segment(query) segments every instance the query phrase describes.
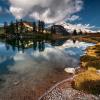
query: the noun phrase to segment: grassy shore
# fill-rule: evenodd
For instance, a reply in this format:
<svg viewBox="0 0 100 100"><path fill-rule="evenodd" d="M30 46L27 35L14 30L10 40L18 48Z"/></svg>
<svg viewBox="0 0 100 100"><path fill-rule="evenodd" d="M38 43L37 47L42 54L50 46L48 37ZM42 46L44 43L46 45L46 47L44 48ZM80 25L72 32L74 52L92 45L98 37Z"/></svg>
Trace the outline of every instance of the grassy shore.
<svg viewBox="0 0 100 100"><path fill-rule="evenodd" d="M86 51L87 52L85 56L84 54L83 58L82 56L80 60L81 62L81 67L85 69L85 71L80 73L75 77L75 81L74 88L79 89L77 90L81 90L85 92L90 93L97 95L100 95L100 71L99 73L100 67L100 39L99 35L98 37L94 37L90 36L92 37L88 37L84 40L88 40L92 42L95 41L94 43L96 43L96 45L88 48Z"/></svg>
<svg viewBox="0 0 100 100"><path fill-rule="evenodd" d="M81 97L78 98L83 98L81 99L85 98L86 95L88 95L87 98L88 96L89 98L89 94L93 94L97 96L98 100L99 100L98 94L99 96L100 94L100 73L98 71L100 68L100 45L99 41L100 37L93 38L93 36L73 36L72 38L80 41L89 42L96 43L96 45L91 47L87 48L87 54L83 56L80 60L81 60L81 67L82 68L78 69L83 71L80 71L76 74L75 74L73 79L71 81L70 79L71 83L69 83L69 81L68 82L66 78L65 84L62 80L62 85L60 82L61 87L58 85L57 84L55 88L61 88L59 89L64 88L61 90L65 91L64 90L68 92L67 93L70 91L67 91L69 88L64 86L68 85L66 86L71 86L72 90L73 90L74 89L78 91L78 95L77 93L76 95ZM46 94L43 98L51 97L53 92L52 93L50 92ZM86 98L88 99L86 100L97 100L93 98L92 97L91 95L91 99ZM66 96L66 98L68 97L67 94L65 94L64 97ZM50 91L54 91L52 90L56 91L55 90L54 88ZM80 93L79 93L78 89L79 90L83 93ZM85 93L84 97L81 96L84 94ZM75 93L72 91L71 94ZM72 97L74 96L70 96L70 100L71 98ZM59 97L58 93L57 96L58 97ZM45 99L40 99L43 100ZM81 95L79 94L83 94ZM46 98L45 100L47 100ZM75 97L74 98L75 100Z"/></svg>

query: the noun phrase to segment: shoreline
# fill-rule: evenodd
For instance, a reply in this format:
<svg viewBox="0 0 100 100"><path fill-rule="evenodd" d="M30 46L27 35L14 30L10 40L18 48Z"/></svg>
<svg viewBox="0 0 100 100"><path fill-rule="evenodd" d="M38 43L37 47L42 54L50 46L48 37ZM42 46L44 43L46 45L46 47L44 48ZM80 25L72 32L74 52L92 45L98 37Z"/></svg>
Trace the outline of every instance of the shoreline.
<svg viewBox="0 0 100 100"><path fill-rule="evenodd" d="M80 68L79 69L80 71L71 77L66 79L60 82L59 82L50 88L50 89L46 92L38 100L49 100L45 98L48 98L48 95L53 92L52 92L54 89L59 88L60 85L65 85L65 84L68 84L69 80L71 83L69 83L69 86L72 85L72 83L74 81L74 78L77 76L77 74L83 73L82 72L86 71L86 69L84 67L83 68L81 63L83 62L80 60ZM100 97L97 97L96 95L93 95L93 94L88 94L83 92L86 95L90 96L91 100L99 100L100 99ZM88 48L86 48L86 50L85 50L85 55L87 55L88 51L92 47L96 46L98 43L96 43L94 46L89 46ZM56 99L50 99L50 100L56 100ZM83 57L84 56L84 54L81 57ZM70 88L75 89L73 87ZM81 93L82 91L80 91ZM67 88L69 89L68 87ZM80 58L81 59L81 58ZM61 88L61 87L60 87ZM77 90L78 91L78 90ZM51 98L52 98L52 97ZM62 100L62 99L61 99ZM70 100L71 100L71 99Z"/></svg>
<svg viewBox="0 0 100 100"><path fill-rule="evenodd" d="M47 90L49 92L50 91L55 87L59 85L62 87L63 87L63 89L67 87L67 88L71 85L70 82L71 82L69 78L70 76L72 80L72 76L74 75L66 73L63 71L63 73L61 70L57 70L59 71L55 72L55 75L51 76L48 75L45 80L45 82L41 83L37 88L36 86L35 90L32 90L30 89L34 87L31 85L28 87L27 86L23 88L22 89L22 84L19 83L19 84L9 89L14 89L14 92L12 90L11 94L9 93L6 95L10 96L8 95L14 94L16 98L16 96L21 96L22 95L21 99L14 99L14 98L12 95L10 98L13 98L11 99L7 98L9 100L24 100L23 98L27 97L26 98L25 100L39 100L37 99L42 95L46 93ZM37 98L35 99L26 99L28 98ZM23 93L25 90L26 93L25 94ZM18 88L17 91L16 93L16 88ZM69 82L69 84L67 84L65 83ZM62 85L60 84L64 84L64 86ZM28 85L31 83L26 84ZM4 92L5 94L7 93L5 92ZM1 93L0 96L1 98ZM19 90L19 94L18 92ZM7 97L3 97L5 98ZM61 74L62 73L62 76ZM14 93L15 92L15 95ZM30 96L32 97L29 97Z"/></svg>

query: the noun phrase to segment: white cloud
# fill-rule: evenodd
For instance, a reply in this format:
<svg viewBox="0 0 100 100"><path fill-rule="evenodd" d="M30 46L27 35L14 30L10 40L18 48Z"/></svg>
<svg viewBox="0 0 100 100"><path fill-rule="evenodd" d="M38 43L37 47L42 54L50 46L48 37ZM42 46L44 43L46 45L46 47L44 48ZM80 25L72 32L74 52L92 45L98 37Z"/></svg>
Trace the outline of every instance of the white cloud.
<svg viewBox="0 0 100 100"><path fill-rule="evenodd" d="M10 4L11 2L10 10L13 15L17 18L19 19L20 18L26 17L26 16L37 19L43 20L48 23L52 23L66 19L67 20L75 13L79 12L82 8L83 4L83 1L81 0L9 0ZM73 16L72 20L73 18L74 20L77 19L76 16Z"/></svg>
<svg viewBox="0 0 100 100"><path fill-rule="evenodd" d="M88 29L94 28L96 26L92 26L89 24L81 25L83 24L77 24L78 27L82 27Z"/></svg>
<svg viewBox="0 0 100 100"><path fill-rule="evenodd" d="M78 19L79 21L80 17L76 15L74 15L68 18L69 21L74 21Z"/></svg>
<svg viewBox="0 0 100 100"><path fill-rule="evenodd" d="M24 17L25 14L23 9L22 8L12 7L14 6L10 7L10 10L14 16L16 16L17 19L22 19L20 18Z"/></svg>

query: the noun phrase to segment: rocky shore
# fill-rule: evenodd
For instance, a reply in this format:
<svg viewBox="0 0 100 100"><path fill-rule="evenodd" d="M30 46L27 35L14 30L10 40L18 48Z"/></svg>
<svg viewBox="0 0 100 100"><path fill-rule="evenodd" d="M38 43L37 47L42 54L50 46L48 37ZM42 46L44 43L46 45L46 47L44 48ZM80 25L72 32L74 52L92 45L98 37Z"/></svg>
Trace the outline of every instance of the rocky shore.
<svg viewBox="0 0 100 100"><path fill-rule="evenodd" d="M39 98L39 100L100 100L100 97L92 94L86 93L82 91L77 90L73 88L75 73L80 73L85 71L86 69L83 67L81 68L77 69L79 70L72 69L70 70L68 69L64 70L67 72L69 71L71 74L71 71L72 71L73 77L67 79L59 83L52 87L52 88ZM88 47L90 48L86 49L86 55L92 56L91 55L95 57L96 56L95 49L94 50L95 46L91 46L93 47ZM83 66L84 66L82 61L81 66ZM100 44L96 44L99 45L100 45ZM98 73L98 70L97 71Z"/></svg>
<svg viewBox="0 0 100 100"><path fill-rule="evenodd" d="M100 98L91 94L88 94L81 91L76 90L72 88L73 78L68 78L70 79L67 79L63 81L62 82L57 84L50 89L49 91L39 98L39 100L100 100Z"/></svg>

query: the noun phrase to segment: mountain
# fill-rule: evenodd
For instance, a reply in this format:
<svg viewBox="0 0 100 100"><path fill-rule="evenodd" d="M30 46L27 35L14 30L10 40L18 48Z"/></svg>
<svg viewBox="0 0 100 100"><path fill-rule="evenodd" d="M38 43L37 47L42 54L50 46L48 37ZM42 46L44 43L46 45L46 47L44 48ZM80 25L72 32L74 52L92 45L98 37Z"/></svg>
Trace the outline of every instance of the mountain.
<svg viewBox="0 0 100 100"><path fill-rule="evenodd" d="M61 34L66 35L73 33L74 29L75 30L78 32L80 32L80 30L83 34L86 33L96 33L99 31L94 31L89 29L89 28L86 27L88 26L84 26L80 24L77 24L77 25L64 22L58 22L60 23L55 23L55 25L46 25L45 30L45 31L49 31L50 32L52 27L54 26L57 34ZM32 23L31 22L23 21L23 25L27 30L32 31L33 30Z"/></svg>
<svg viewBox="0 0 100 100"><path fill-rule="evenodd" d="M51 27L55 27L56 33L59 34L65 35L69 35L69 32L61 25L54 25Z"/></svg>
<svg viewBox="0 0 100 100"><path fill-rule="evenodd" d="M59 22L61 23L56 23L56 25L60 25L64 27L67 31L71 33L75 30L78 32L82 31L80 32L84 33L95 33L95 31L93 31L83 26L79 25L74 25L69 23L63 22Z"/></svg>
<svg viewBox="0 0 100 100"><path fill-rule="evenodd" d="M23 26L31 30L33 29L32 24L33 23L27 22L23 22Z"/></svg>

